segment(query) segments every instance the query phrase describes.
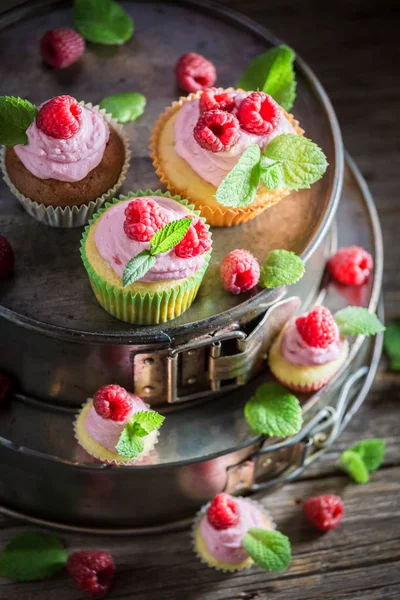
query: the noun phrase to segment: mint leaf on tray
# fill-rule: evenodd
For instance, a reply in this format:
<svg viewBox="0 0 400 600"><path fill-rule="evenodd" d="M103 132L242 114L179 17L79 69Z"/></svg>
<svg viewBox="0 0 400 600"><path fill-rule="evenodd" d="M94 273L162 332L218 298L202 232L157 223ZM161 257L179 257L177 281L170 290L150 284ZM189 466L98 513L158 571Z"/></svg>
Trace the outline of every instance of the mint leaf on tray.
<svg viewBox="0 0 400 600"><path fill-rule="evenodd" d="M2 553L0 561L0 575L18 581L29 581L40 580L52 577L65 567L67 560L67 553L64 549L62 542L56 537L52 535L35 532L27 532L18 535L9 542Z"/></svg>
<svg viewBox="0 0 400 600"><path fill-rule="evenodd" d="M292 252L283 249L270 251L261 269L259 286L270 288L274 288L280 286L290 285L299 281L302 277L305 271L304 264L298 255Z"/></svg>
<svg viewBox="0 0 400 600"><path fill-rule="evenodd" d="M132 37L134 29L134 24L132 18L123 10L121 6L112 0L75 0L74 4L73 19L73 23L76 30L88 41L100 44L111 45L120 45L126 42Z"/></svg>
<svg viewBox="0 0 400 600"><path fill-rule="evenodd" d="M300 431L303 421L301 406L297 398L282 385L274 382L262 384L258 387L254 396L246 403L244 411L245 417L249 425L254 432L275 437L286 437L297 433Z"/></svg>
<svg viewBox="0 0 400 600"><path fill-rule="evenodd" d="M341 334L345 336L354 336L362 334L368 336L377 334L385 330L384 326L376 315L369 312L367 308L353 306L349 306L334 313L334 318L339 328Z"/></svg>
<svg viewBox="0 0 400 600"><path fill-rule="evenodd" d="M7 96L0 96L0 144L7 146L13 146L19 144L27 145L28 141L26 131L35 118L38 112L37 107L26 100L20 98Z"/></svg>
<svg viewBox="0 0 400 600"><path fill-rule="evenodd" d="M104 109L122 124L132 121L134 121L143 114L146 104L146 97L137 92L126 91L114 94L103 99L100 104L100 108Z"/></svg>

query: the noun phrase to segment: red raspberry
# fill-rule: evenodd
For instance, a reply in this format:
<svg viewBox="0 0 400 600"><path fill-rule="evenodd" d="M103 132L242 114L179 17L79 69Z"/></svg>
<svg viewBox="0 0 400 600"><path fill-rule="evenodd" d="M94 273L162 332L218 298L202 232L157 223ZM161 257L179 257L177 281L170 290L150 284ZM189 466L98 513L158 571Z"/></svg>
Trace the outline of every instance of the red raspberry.
<svg viewBox="0 0 400 600"><path fill-rule="evenodd" d="M362 285L368 278L373 267L373 258L367 251L360 247L356 246L340 248L329 260L327 264L328 270L331 274L338 282L349 285Z"/></svg>
<svg viewBox="0 0 400 600"><path fill-rule="evenodd" d="M245 250L237 249L229 253L223 260L221 264L220 271L221 276L225 289L236 295L249 290L254 287L258 283L260 276L260 268L257 260L252 254Z"/></svg>
<svg viewBox="0 0 400 600"><path fill-rule="evenodd" d="M0 404L1 404L8 400L11 395L13 387L11 380L4 373L0 372Z"/></svg>
<svg viewBox="0 0 400 600"><path fill-rule="evenodd" d="M187 258L201 255L210 250L211 246L211 238L206 224L198 217L192 217L192 222L184 238L179 242L175 248L175 254L181 258Z"/></svg>
<svg viewBox="0 0 400 600"><path fill-rule="evenodd" d="M225 111L230 112L235 108L235 100L233 94L230 92L226 92L222 89L213 88L209 88L204 90L202 94L199 103L200 114L208 111L217 109Z"/></svg>
<svg viewBox="0 0 400 600"><path fill-rule="evenodd" d="M116 568L112 557L108 552L87 550L73 553L69 557L67 563L67 569L76 586L84 593L93 596L98 597L102 596L108 592L111 586L114 576Z"/></svg>
<svg viewBox="0 0 400 600"><path fill-rule="evenodd" d="M340 496L329 494L309 498L303 505L303 512L309 522L317 529L323 531L327 531L337 527L341 521L344 514L344 505Z"/></svg>
<svg viewBox="0 0 400 600"><path fill-rule="evenodd" d="M237 505L233 497L225 493L220 493L214 497L207 511L207 518L209 523L217 530L223 530L238 524L239 517Z"/></svg>
<svg viewBox="0 0 400 600"><path fill-rule="evenodd" d="M120 422L124 421L132 408L132 399L130 394L123 388L115 384L100 387L95 393L93 397L93 403L96 413L105 419L110 419L114 421Z"/></svg>
<svg viewBox="0 0 400 600"><path fill-rule="evenodd" d="M75 99L67 95L55 97L43 105L40 109L36 119L37 126L48 136L58 139L69 139L78 132L81 126L81 118L82 108Z"/></svg>
<svg viewBox="0 0 400 600"><path fill-rule="evenodd" d="M137 198L129 203L125 210L124 230L127 236L132 239L141 242L148 242L154 236L156 232L168 223L167 217L160 205L154 199Z"/></svg>
<svg viewBox="0 0 400 600"><path fill-rule="evenodd" d="M13 271L15 259L14 254L12 247L6 238L0 235L0 279L4 278L8 275Z"/></svg>
<svg viewBox="0 0 400 600"><path fill-rule="evenodd" d="M326 348L335 341L338 332L338 328L332 315L328 308L321 306L317 306L306 315L301 316L296 319L296 326L302 338L309 346L321 348Z"/></svg>
<svg viewBox="0 0 400 600"><path fill-rule="evenodd" d="M238 118L243 129L251 133L259 135L266 135L271 133L276 127L279 121L280 111L278 104L268 95L262 92L253 92L241 102L238 112Z"/></svg>
<svg viewBox="0 0 400 600"><path fill-rule="evenodd" d="M175 67L175 74L179 85L185 90L189 92L195 92L211 86L215 83L216 77L216 70L214 65L204 57L202 55L195 53L187 53L180 57Z"/></svg>
<svg viewBox="0 0 400 600"><path fill-rule="evenodd" d="M213 110L202 114L194 128L193 133L195 139L200 146L206 150L214 152L220 152L230 149L238 140L240 127L237 118L231 114L221 110Z"/></svg>
<svg viewBox="0 0 400 600"><path fill-rule="evenodd" d="M58 28L45 33L40 42L40 51L43 58L48 64L56 68L64 69L76 61L83 54L85 47L85 42L83 37L73 29L69 28Z"/></svg>

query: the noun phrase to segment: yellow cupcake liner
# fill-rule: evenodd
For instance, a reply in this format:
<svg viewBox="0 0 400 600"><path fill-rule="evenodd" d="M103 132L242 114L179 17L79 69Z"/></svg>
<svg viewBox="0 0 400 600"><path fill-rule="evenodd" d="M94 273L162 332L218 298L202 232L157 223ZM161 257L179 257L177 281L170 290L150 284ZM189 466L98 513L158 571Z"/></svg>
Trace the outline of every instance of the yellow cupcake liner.
<svg viewBox="0 0 400 600"><path fill-rule="evenodd" d="M224 562L219 560L212 556L207 547L205 542L201 536L200 529L201 520L205 517L211 502L209 502L199 510L196 516L191 530L192 544L193 549L196 555L202 563L218 571L227 572L233 572L248 569L255 563L250 556L240 563L234 564ZM269 512L264 507L264 506L255 500L246 497L245 500L258 508L264 516L266 529L276 529L276 525Z"/></svg>
<svg viewBox="0 0 400 600"><path fill-rule="evenodd" d="M133 197L150 196L159 196L173 199L186 207L195 215L200 215L191 204L177 196L172 196L169 192L154 191L147 189L121 196L106 205L96 213L84 231L81 242L81 257L88 274L91 286L100 305L110 314L116 318L128 323L140 325L153 325L163 323L178 317L190 307L196 296L211 258L211 249L205 256L205 263L196 273L185 279L177 280L173 286L161 292L147 293L135 291L135 282L125 289L120 287L107 283L92 267L87 257L85 247L87 237L90 227L105 210L114 204Z"/></svg>
<svg viewBox="0 0 400 600"><path fill-rule="evenodd" d="M25 196L18 190L9 177L6 167L5 160L6 147L0 147L0 167L3 173L3 178L13 194L19 201L27 213L36 220L41 222L49 226L61 228L71 228L85 226L93 216L105 202L112 199L116 194L126 179L126 174L129 168L131 156L131 152L129 146L129 140L123 129L123 126L104 109L100 109L98 105L94 106L90 103L85 103L81 100L80 105L99 112L110 126L115 130L123 142L125 154L125 158L118 181L108 190L95 200L88 203L77 206L68 206L64 207L56 206L51 206L39 203Z"/></svg>
<svg viewBox="0 0 400 600"><path fill-rule="evenodd" d="M187 197L211 226L218 227L226 227L235 226L253 219L288 195L291 190L285 189L273 190L269 191L264 187L259 190L253 203L246 207L237 209L221 205L212 206L191 197L189 189L182 190L175 187L164 172L159 151L159 141L160 135L167 121L179 111L185 102L200 98L202 92L200 91L180 98L178 101L174 101L159 117L154 126L150 140L150 154L157 174L161 181L172 194L181 194ZM301 135L305 132L300 126L298 121L293 116L280 107L282 111L293 127L297 134ZM195 181L202 178L186 163L187 167ZM208 183L209 188L215 193L217 188ZM235 91L233 87L225 91Z"/></svg>
<svg viewBox="0 0 400 600"><path fill-rule="evenodd" d="M118 466L132 466L140 462L151 453L158 441L159 435L159 430L155 430L143 438L144 442L144 449L142 453L134 459L130 458L126 458L106 448L92 438L87 432L85 428L85 421L87 414L93 403L92 399L88 399L86 403L84 403L73 424L75 438L80 446L91 456L102 462ZM150 408L147 402L145 407Z"/></svg>
<svg viewBox="0 0 400 600"><path fill-rule="evenodd" d="M343 339L342 349L339 357L335 360L324 365L312 366L311 367L292 364L286 361L281 352L281 344L282 336L284 329L273 343L269 352L269 364L271 372L280 383L293 391L308 393L314 392L322 388L338 371L345 362L348 355L349 349L347 340Z"/></svg>

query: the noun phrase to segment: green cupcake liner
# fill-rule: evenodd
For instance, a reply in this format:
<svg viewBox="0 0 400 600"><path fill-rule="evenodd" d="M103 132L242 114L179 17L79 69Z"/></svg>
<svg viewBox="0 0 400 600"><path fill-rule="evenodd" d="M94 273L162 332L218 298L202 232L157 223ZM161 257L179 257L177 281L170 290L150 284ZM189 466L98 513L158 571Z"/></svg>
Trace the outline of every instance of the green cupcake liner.
<svg viewBox="0 0 400 600"><path fill-rule="evenodd" d="M151 196L159 196L172 199L185 206L204 221L200 214L188 201L172 195L168 192L147 189L123 195L104 205L93 217L85 228L81 241L80 251L82 260L89 277L90 284L99 303L109 314L125 322L140 325L156 325L176 318L189 308L195 298L211 258L211 250L205 257L205 262L202 268L192 275L170 289L161 292L147 293L128 291L110 284L103 280L92 268L86 255L86 240L91 225L112 205L132 197Z"/></svg>

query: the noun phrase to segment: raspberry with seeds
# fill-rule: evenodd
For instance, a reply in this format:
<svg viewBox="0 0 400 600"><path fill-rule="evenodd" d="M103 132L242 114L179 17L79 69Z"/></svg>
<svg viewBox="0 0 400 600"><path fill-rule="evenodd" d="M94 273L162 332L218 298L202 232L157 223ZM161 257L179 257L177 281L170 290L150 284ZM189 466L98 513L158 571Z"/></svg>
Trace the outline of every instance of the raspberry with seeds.
<svg viewBox="0 0 400 600"><path fill-rule="evenodd" d="M58 139L68 139L75 135L80 129L82 121L82 108L74 98L67 95L53 97L41 107L36 118L36 126L48 136Z"/></svg>
<svg viewBox="0 0 400 600"><path fill-rule="evenodd" d="M175 246L175 254L181 258L188 258L201 255L209 251L211 247L211 239L209 231L205 223L197 216L192 218L192 222L184 238Z"/></svg>
<svg viewBox="0 0 400 600"><path fill-rule="evenodd" d="M321 306L317 306L306 315L301 316L296 319L296 326L302 338L309 346L321 348L326 348L336 340L338 336L338 327L331 313L328 308Z"/></svg>
<svg viewBox="0 0 400 600"><path fill-rule="evenodd" d="M247 132L258 135L266 135L271 133L277 127L280 114L280 110L278 104L268 95L262 92L254 92L249 94L241 103L238 112L238 118L242 128Z"/></svg>
<svg viewBox="0 0 400 600"><path fill-rule="evenodd" d="M373 268L373 258L367 251L360 247L355 246L340 248L329 260L327 264L328 271L331 273L332 277L342 284L359 286L366 282Z"/></svg>
<svg viewBox="0 0 400 600"><path fill-rule="evenodd" d="M321 531L327 531L337 527L341 521L344 514L344 505L340 496L328 494L309 498L303 505L303 512L309 522L316 528Z"/></svg>
<svg viewBox="0 0 400 600"><path fill-rule="evenodd" d="M225 493L220 493L214 497L207 511L207 520L216 530L223 530L236 525L239 520L239 514L237 504L232 496Z"/></svg>
<svg viewBox="0 0 400 600"><path fill-rule="evenodd" d="M249 290L256 286L260 277L260 269L259 264L255 257L250 252L240 249L236 249L229 253L222 261L220 269L221 278L225 289L236 295Z"/></svg>
<svg viewBox="0 0 400 600"><path fill-rule="evenodd" d="M148 242L155 234L160 229L168 223L168 218L160 205L154 200L150 198L137 198L129 203L125 210L124 230L127 236L132 239L141 242Z"/></svg>
<svg viewBox="0 0 400 600"><path fill-rule="evenodd" d="M214 152L220 152L230 149L237 141L239 137L239 123L236 117L230 113L219 110L214 110L201 114L193 131L193 135L198 144L204 149Z"/></svg>
<svg viewBox="0 0 400 600"><path fill-rule="evenodd" d="M209 111L218 109L223 111L230 112L235 108L235 102L234 95L230 92L226 92L222 89L213 88L209 88L204 90L202 94L200 99L199 104L200 113L204 113Z"/></svg>
<svg viewBox="0 0 400 600"><path fill-rule="evenodd" d="M1 404L7 401L10 397L12 393L13 387L12 383L8 376L1 372L0 373L0 404Z"/></svg>
<svg viewBox="0 0 400 600"><path fill-rule="evenodd" d="M113 581L116 568L112 557L108 552L87 550L73 553L69 557L67 563L67 569L76 586L85 594L95 597L101 597L109 591Z"/></svg>
<svg viewBox="0 0 400 600"><path fill-rule="evenodd" d="M123 388L115 384L100 387L95 393L93 397L93 405L95 410L98 415L105 419L110 419L114 421L120 422L124 421L131 411L133 403L131 395Z"/></svg>
<svg viewBox="0 0 400 600"><path fill-rule="evenodd" d="M81 57L85 48L85 42L83 37L73 29L69 28L56 28L45 33L40 42L40 51L43 58L48 64L56 68L62 69L69 66Z"/></svg>
<svg viewBox="0 0 400 600"><path fill-rule="evenodd" d="M14 252L11 245L5 237L0 235L0 279L4 278L10 274L13 270L15 261Z"/></svg>
<svg viewBox="0 0 400 600"><path fill-rule="evenodd" d="M180 87L181 87L188 92L195 92L210 87L215 83L216 77L216 71L215 66L202 55L195 53L188 53L181 56L176 64L175 71L177 81Z"/></svg>

